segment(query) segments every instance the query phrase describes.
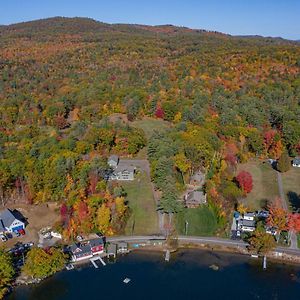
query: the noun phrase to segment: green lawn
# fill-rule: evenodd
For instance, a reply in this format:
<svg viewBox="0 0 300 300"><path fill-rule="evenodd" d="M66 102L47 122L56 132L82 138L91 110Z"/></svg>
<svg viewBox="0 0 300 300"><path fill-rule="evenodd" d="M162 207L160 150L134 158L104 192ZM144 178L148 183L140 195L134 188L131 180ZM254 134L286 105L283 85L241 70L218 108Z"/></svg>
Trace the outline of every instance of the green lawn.
<svg viewBox="0 0 300 300"><path fill-rule="evenodd" d="M279 196L277 177L276 171L267 163L263 163L259 161L252 161L238 166L238 172L243 170L247 171L252 175L253 181L253 189L247 196L244 203L249 210L258 210L262 208L266 204L266 200L273 200L277 196Z"/></svg>
<svg viewBox="0 0 300 300"><path fill-rule="evenodd" d="M150 117L146 117L141 120L137 120L131 123L132 126L135 127L142 129L144 131L147 138L148 139L151 137L154 131L162 131L167 130L171 126L169 122L160 119L148 118Z"/></svg>
<svg viewBox="0 0 300 300"><path fill-rule="evenodd" d="M191 208L185 209L181 212L176 215L176 224L177 230L179 234L185 234L185 222L188 221L187 235L210 236L214 234L217 228L217 221L215 213L207 206L204 205L197 208Z"/></svg>
<svg viewBox="0 0 300 300"><path fill-rule="evenodd" d="M153 197L151 185L150 180L145 173L142 173L137 175L135 180L131 182L127 182L121 183L127 193L127 197L128 203L131 210L131 215L128 221L124 232L128 235L153 234L158 233L158 219L156 209L156 205L155 201Z"/></svg>
<svg viewBox="0 0 300 300"><path fill-rule="evenodd" d="M292 167L288 172L284 173L282 173L282 178L284 191L286 196L286 201L287 199L290 203L291 207L298 209L300 208L300 168L298 168Z"/></svg>

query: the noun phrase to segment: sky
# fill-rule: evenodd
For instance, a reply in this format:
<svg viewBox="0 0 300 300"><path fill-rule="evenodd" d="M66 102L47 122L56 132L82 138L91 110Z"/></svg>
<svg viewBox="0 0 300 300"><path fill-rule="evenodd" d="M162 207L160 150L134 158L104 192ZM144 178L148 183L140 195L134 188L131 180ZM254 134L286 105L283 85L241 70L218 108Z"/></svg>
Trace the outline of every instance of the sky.
<svg viewBox="0 0 300 300"><path fill-rule="evenodd" d="M300 0L195 0L81 0L0 0L0 24L5 25L26 21L57 16L74 17L88 17L100 21L108 23L128 23L154 25L169 24L181 26L186 26L191 28L218 31L235 35L258 35L278 37L278 36L289 39L300 40Z"/></svg>

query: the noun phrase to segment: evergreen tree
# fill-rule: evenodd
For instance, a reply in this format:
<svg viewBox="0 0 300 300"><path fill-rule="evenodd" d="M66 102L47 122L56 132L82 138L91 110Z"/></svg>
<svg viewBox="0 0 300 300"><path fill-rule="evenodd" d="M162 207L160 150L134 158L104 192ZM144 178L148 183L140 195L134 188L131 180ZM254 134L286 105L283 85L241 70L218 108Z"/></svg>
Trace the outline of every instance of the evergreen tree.
<svg viewBox="0 0 300 300"><path fill-rule="evenodd" d="M286 150L282 153L282 154L278 160L277 166L277 170L280 172L286 172L291 169L291 164L290 159Z"/></svg>

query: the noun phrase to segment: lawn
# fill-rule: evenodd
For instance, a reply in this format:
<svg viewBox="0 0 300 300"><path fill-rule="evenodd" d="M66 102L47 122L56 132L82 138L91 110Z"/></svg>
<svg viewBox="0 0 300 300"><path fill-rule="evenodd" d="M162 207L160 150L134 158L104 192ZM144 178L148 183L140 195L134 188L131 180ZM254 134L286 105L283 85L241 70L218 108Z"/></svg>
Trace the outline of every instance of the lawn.
<svg viewBox="0 0 300 300"><path fill-rule="evenodd" d="M295 209L300 209L300 168L293 167L287 172L282 174L282 178L284 191L286 196L286 200L288 200L289 201L291 206Z"/></svg>
<svg viewBox="0 0 300 300"><path fill-rule="evenodd" d="M134 181L121 183L127 193L127 197L128 203L131 210L131 215L128 221L124 232L128 235L154 234L158 233L158 218L156 210L156 205L155 201L153 197L152 189L150 180L145 173L139 173Z"/></svg>
<svg viewBox="0 0 300 300"><path fill-rule="evenodd" d="M277 173L268 163L264 163L259 161L252 161L238 166L238 172L242 170L248 171L252 175L253 181L253 188L251 192L247 196L244 203L249 210L258 210L264 207L266 200L273 200L277 196L279 196L278 186L277 179Z"/></svg>
<svg viewBox="0 0 300 300"><path fill-rule="evenodd" d="M207 206L201 206L197 208L193 208L185 209L181 212L176 215L176 227L179 234L186 234L185 229L186 231L186 221L188 222L187 231L187 235L210 236L214 235L217 228L217 219L215 213Z"/></svg>
<svg viewBox="0 0 300 300"><path fill-rule="evenodd" d="M171 124L169 122L159 119L157 119L146 117L141 120L137 120L131 123L132 126L135 127L139 128L143 130L148 140L151 137L154 131L164 131L170 128Z"/></svg>

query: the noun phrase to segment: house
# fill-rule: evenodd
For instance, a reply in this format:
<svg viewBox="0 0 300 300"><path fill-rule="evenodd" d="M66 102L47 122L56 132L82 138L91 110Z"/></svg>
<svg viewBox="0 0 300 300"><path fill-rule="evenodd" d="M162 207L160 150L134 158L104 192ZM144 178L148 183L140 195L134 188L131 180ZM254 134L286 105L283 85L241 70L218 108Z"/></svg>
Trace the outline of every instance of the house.
<svg viewBox="0 0 300 300"><path fill-rule="evenodd" d="M126 242L118 242L117 247L117 252L120 253L127 253L128 251L128 243Z"/></svg>
<svg viewBox="0 0 300 300"><path fill-rule="evenodd" d="M206 202L206 193L205 195L203 191L193 191L189 193L184 197L186 207L190 208L194 208L199 206L201 204L205 204Z"/></svg>
<svg viewBox="0 0 300 300"><path fill-rule="evenodd" d="M108 165L112 168L116 168L118 166L119 162L119 157L116 155L111 155L108 159Z"/></svg>
<svg viewBox="0 0 300 300"><path fill-rule="evenodd" d="M240 229L244 232L253 232L255 229L255 222L254 220L242 219L241 218L240 225Z"/></svg>
<svg viewBox="0 0 300 300"><path fill-rule="evenodd" d="M122 181L123 180L125 181L130 180L134 180L134 176L136 168L129 161L125 160L120 160L118 156L116 155L111 155L108 160L108 164L111 168L113 170L110 170L108 177L109 180L118 180Z"/></svg>
<svg viewBox="0 0 300 300"><path fill-rule="evenodd" d="M255 217L255 213L251 212L247 213L245 213L243 217L244 220L253 221Z"/></svg>
<svg viewBox="0 0 300 300"><path fill-rule="evenodd" d="M194 186L198 186L202 187L205 181L205 174L204 174L199 170L193 174L190 179L190 184Z"/></svg>
<svg viewBox="0 0 300 300"><path fill-rule="evenodd" d="M23 217L16 211L12 211L9 209L5 209L4 211L0 212L0 233L6 233L4 232L15 233L20 233L24 234L25 227L25 223L22 221Z"/></svg>
<svg viewBox="0 0 300 300"><path fill-rule="evenodd" d="M98 255L104 252L104 242L103 238L96 238L98 239L89 240L77 243L71 245L69 249L72 257L72 261L74 262L83 260L91 258L95 255Z"/></svg>
<svg viewBox="0 0 300 300"><path fill-rule="evenodd" d="M116 180L134 180L134 176L135 170L136 169L134 166L130 166L119 164L116 169L115 168L114 175Z"/></svg>
<svg viewBox="0 0 300 300"><path fill-rule="evenodd" d="M300 157L296 157L298 158L294 158L292 162L292 166L295 167L300 167Z"/></svg>

